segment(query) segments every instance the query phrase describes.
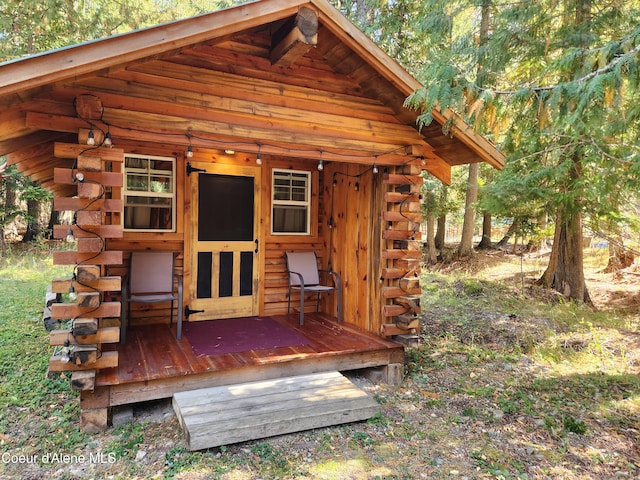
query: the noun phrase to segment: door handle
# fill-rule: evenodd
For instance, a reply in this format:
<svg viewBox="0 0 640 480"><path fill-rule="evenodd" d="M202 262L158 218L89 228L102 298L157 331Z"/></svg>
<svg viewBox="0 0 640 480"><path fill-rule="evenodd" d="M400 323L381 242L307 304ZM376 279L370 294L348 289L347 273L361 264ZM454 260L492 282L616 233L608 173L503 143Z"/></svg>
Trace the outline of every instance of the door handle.
<svg viewBox="0 0 640 480"><path fill-rule="evenodd" d="M254 253L258 254L259 248L258 250L259 240L257 239L255 239L255 248Z"/></svg>

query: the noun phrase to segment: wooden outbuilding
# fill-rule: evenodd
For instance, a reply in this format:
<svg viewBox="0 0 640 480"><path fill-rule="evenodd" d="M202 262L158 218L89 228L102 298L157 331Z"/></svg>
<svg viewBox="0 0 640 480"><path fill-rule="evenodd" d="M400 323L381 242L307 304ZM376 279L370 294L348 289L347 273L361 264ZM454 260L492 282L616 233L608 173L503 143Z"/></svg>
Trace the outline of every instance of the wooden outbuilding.
<svg viewBox="0 0 640 480"><path fill-rule="evenodd" d="M403 107L407 96L422 86L325 0L265 0L0 64L0 152L24 174L53 192L55 209L75 212L75 224L56 226L54 236L62 239L73 233L77 248L55 254L54 263L69 265L69 277L52 281L53 292L65 298L51 306L51 317L64 323L50 334L55 349L49 371L73 371L73 385L81 391L82 424L88 428L104 428L110 407L171 396L180 391L321 372L378 368L383 379L396 382L401 375L405 349L393 337L418 333L421 204L420 191L423 170L449 184L452 166L483 161L501 169L505 158L451 112L433 111L435 122L421 130L416 124L417 112ZM181 277L185 335L178 339L175 312L170 326L170 303L133 304L126 342L120 342L121 289L133 251L167 251L175 254L175 273ZM269 320L306 338L302 343L213 355L197 354L188 328L202 321L231 321L237 319ZM323 295L317 313L315 297L306 302L306 323L300 326L297 312L288 312L287 252L315 251L320 268L337 272L342 280L342 322L337 321L336 295ZM71 287L79 297L76 301L66 299ZM454 119L446 136L441 126Z"/></svg>

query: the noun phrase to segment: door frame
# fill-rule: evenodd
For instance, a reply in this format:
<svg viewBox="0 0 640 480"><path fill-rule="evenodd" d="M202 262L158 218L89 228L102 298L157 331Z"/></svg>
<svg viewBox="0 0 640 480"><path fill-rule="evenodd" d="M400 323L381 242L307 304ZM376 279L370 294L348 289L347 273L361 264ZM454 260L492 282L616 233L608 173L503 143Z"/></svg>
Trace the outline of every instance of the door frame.
<svg viewBox="0 0 640 480"><path fill-rule="evenodd" d="M197 191L193 188L194 182L193 175L206 174L249 176L254 177L254 233L258 243L258 251L254 258L254 270L252 302L252 315L260 315L263 308L263 300L264 290L261 280L263 273L263 254L264 246L262 241L264 224L262 220L262 168L259 166L212 163L203 162L196 160L191 162L192 172L184 176L184 201L185 205L184 222L185 233L184 238L184 303L186 312L195 296L196 277L193 270L194 260L194 242L198 232L193 227L193 222L197 221L198 216ZM205 313L193 313L185 320L192 321L212 319ZM224 318L236 318L231 315Z"/></svg>

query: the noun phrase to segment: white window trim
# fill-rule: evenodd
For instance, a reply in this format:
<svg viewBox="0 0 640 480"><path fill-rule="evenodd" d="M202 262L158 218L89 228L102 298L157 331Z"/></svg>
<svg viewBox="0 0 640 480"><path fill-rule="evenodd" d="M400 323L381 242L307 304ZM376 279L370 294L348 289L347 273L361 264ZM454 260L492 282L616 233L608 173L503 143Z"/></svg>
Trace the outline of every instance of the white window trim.
<svg viewBox="0 0 640 480"><path fill-rule="evenodd" d="M177 160L175 157L170 157L139 154L124 154L125 159L123 165L123 177L124 179L122 191L123 211L121 224L125 232L148 232L171 233L176 232L177 210L176 174ZM171 213L172 217L171 221L172 229L150 229L124 228L125 217L124 210L124 205L126 201L126 196L165 198L171 198ZM136 190L127 190L127 175L126 158L136 158L150 160L155 160L170 161L172 164L171 176L172 174L171 182L172 184L171 193L153 192L147 192Z"/></svg>
<svg viewBox="0 0 640 480"><path fill-rule="evenodd" d="M310 171L274 168L272 169L271 190L271 207L270 211L271 219L271 235L280 236L311 236L311 187L312 177ZM306 232L274 232L273 211L275 205L292 206L303 206L307 208L306 223ZM301 174L305 176L307 181L306 196L306 201L301 201L288 200L286 201L274 199L275 191L275 178L277 173L292 174Z"/></svg>

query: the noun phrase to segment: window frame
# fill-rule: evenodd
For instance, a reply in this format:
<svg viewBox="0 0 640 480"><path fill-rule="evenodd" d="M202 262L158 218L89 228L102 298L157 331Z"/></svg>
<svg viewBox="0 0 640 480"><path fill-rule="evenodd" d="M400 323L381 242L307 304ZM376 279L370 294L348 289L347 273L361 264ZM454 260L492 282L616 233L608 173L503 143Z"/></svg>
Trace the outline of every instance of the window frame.
<svg viewBox="0 0 640 480"><path fill-rule="evenodd" d="M177 158L173 157L142 154L124 153L122 199L123 203L122 222L121 222L124 232L133 233L153 232L158 233L175 233L177 230L177 193L176 189L177 185ZM127 203L127 197L133 197L145 198L170 198L171 220L171 228L131 228L125 226ZM127 159L156 160L170 162L172 166L171 170L152 170L148 165L144 174L149 177L153 177L154 173L164 175L170 172L171 193L158 192L151 191L151 181L148 182L148 191L128 190L128 175L131 173L143 173L142 169L138 169L134 167L127 167ZM132 208L145 208L144 205L129 207Z"/></svg>
<svg viewBox="0 0 640 480"><path fill-rule="evenodd" d="M270 233L275 236L311 236L312 190L312 183L313 179L311 171L282 168L272 168L271 186ZM286 232L274 231L274 206L285 206L302 207L306 208L306 223L304 232ZM306 182L305 189L305 201L289 200L279 200L275 198L276 194L276 187L275 182L278 174L283 174L292 175L296 174L304 176Z"/></svg>

